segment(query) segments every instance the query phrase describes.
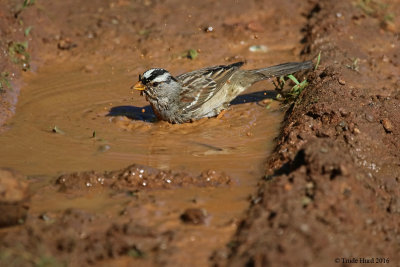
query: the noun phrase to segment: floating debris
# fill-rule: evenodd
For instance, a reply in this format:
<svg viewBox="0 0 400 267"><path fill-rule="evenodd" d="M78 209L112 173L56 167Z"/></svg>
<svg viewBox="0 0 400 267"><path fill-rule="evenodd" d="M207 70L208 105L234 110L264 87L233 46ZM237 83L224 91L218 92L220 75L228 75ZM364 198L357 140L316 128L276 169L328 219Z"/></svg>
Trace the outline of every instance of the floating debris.
<svg viewBox="0 0 400 267"><path fill-rule="evenodd" d="M60 129L56 126L54 126L52 130L53 133L64 134L66 133Z"/></svg>
<svg viewBox="0 0 400 267"><path fill-rule="evenodd" d="M108 151L111 147L112 146L106 144L104 145L100 145L98 148L98 152L104 152Z"/></svg>
<svg viewBox="0 0 400 267"><path fill-rule="evenodd" d="M250 52L257 52L264 53L268 52L268 47L264 45L252 45L254 46L250 46L249 49Z"/></svg>

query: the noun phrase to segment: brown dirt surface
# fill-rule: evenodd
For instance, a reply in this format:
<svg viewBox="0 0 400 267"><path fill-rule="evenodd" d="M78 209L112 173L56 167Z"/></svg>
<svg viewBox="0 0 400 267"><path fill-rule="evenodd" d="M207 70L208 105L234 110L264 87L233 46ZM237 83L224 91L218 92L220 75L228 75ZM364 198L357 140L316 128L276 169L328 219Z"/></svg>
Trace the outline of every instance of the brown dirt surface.
<svg viewBox="0 0 400 267"><path fill-rule="evenodd" d="M0 169L0 227L15 225L19 223L23 223L27 215L29 207L29 203L30 193L28 189L28 184L21 175L18 174L11 170L4 169Z"/></svg>
<svg viewBox="0 0 400 267"><path fill-rule="evenodd" d="M268 163L269 169L258 193L257 202L253 204L237 233L228 252L221 251L218 256L224 259L220 265L236 266L349 266L353 257L360 263L360 257L378 263L383 257L391 267L400 265L399 193L400 178L399 159L399 110L399 22L398 18L399 8L395 1L314 1L315 5L308 16L305 52L315 56L321 51L322 65L307 78L312 82L288 111L277 146ZM396 21L387 21L388 11L397 16Z"/></svg>
<svg viewBox="0 0 400 267"><path fill-rule="evenodd" d="M12 266L360 266L369 259L384 266L400 266L400 37L400 6L396 0L330 0L178 1L147 0L135 1L52 1L46 0L26 1L9 0L0 2L0 92L0 115L2 156L0 167L12 167L23 173L0 169L0 263ZM296 75L300 81L304 73L309 84L294 101L282 102L285 114L273 152L263 151L262 160L246 165L247 161L261 156L247 146L268 150L265 139L257 139L262 135L274 135L273 117L264 117L276 94L268 91L274 89L271 85L256 85L248 95L238 98L224 116L183 125L172 125L162 122L154 123L154 115L144 101L134 96L137 106L128 106L120 94L136 80L136 75L151 67L167 66L174 74L206 66L245 60L247 68L317 58L319 52L322 57L317 69ZM188 58L188 49L198 51L195 59ZM45 127L58 121L57 130ZM251 53L250 47L260 49ZM17 105L18 95L23 103Z"/></svg>

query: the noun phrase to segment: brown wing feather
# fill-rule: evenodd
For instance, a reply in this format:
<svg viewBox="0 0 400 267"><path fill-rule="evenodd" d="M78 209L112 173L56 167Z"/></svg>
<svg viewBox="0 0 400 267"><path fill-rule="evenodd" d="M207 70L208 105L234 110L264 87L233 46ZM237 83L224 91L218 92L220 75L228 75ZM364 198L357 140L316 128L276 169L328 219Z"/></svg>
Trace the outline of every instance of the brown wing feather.
<svg viewBox="0 0 400 267"><path fill-rule="evenodd" d="M181 99L182 107L180 107L186 111L190 111L195 110L215 95L231 77L235 71L236 71L245 63L239 62L227 66L223 65L201 69L196 71L183 74L176 77L179 82L180 82L183 89L180 95Z"/></svg>

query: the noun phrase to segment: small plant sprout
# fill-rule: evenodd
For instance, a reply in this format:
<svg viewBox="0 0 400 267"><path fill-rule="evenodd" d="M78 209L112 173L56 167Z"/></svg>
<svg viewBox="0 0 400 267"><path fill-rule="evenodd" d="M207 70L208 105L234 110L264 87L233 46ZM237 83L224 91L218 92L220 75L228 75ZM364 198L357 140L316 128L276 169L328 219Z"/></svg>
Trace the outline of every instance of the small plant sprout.
<svg viewBox="0 0 400 267"><path fill-rule="evenodd" d="M292 101L298 97L299 95L308 84L308 82L305 78L302 82L297 81L299 80L291 74L286 76L289 79L296 84L288 91L283 91L284 87L286 84L287 80L285 80L285 76L280 76L282 77L277 78L276 82L277 83L273 82L276 90L282 92L278 94L277 94L275 98L276 100L285 102L286 103Z"/></svg>
<svg viewBox="0 0 400 267"><path fill-rule="evenodd" d="M388 13L384 15L384 21L389 22L394 22L395 16L393 13Z"/></svg>
<svg viewBox="0 0 400 267"><path fill-rule="evenodd" d="M197 50L193 49L189 49L187 52L187 56L188 58L193 60L197 58L198 57L198 53Z"/></svg>
<svg viewBox="0 0 400 267"><path fill-rule="evenodd" d="M8 89L12 90L12 88L11 84L9 80L9 73L7 72L2 72L0 75L0 93L6 91L4 90Z"/></svg>
<svg viewBox="0 0 400 267"><path fill-rule="evenodd" d="M355 58L352 60L352 64L350 64L344 65L348 68L357 72L359 71L359 66L358 64L359 58Z"/></svg>
<svg viewBox="0 0 400 267"><path fill-rule="evenodd" d="M24 35L27 36L29 35L31 30L32 30L33 26L28 26L24 31Z"/></svg>
<svg viewBox="0 0 400 267"><path fill-rule="evenodd" d="M23 4L23 8L25 8L31 6L35 3L35 0L24 0Z"/></svg>
<svg viewBox="0 0 400 267"><path fill-rule="evenodd" d="M320 51L317 57L317 60L314 70L318 70L317 69L320 63L321 55L321 51Z"/></svg>
<svg viewBox="0 0 400 267"><path fill-rule="evenodd" d="M30 56L28 52L27 53L28 46L28 42L26 41L24 42L11 42L9 43L9 47L8 49L9 55L13 63L21 65L22 69L26 71L31 67L29 66Z"/></svg>
<svg viewBox="0 0 400 267"><path fill-rule="evenodd" d="M298 96L302 91L308 84L308 82L305 78L302 82L300 82L291 74L287 76L287 77L295 83L295 86L292 87L289 93L290 94L293 96Z"/></svg>

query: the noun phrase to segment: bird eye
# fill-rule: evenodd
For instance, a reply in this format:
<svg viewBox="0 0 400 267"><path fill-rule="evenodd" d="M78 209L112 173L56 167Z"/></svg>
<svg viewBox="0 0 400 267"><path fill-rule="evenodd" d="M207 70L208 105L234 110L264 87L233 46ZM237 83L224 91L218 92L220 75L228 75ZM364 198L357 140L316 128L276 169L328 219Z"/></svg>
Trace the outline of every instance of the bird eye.
<svg viewBox="0 0 400 267"><path fill-rule="evenodd" d="M158 86L159 83L157 82L153 82L152 85L153 86L155 87Z"/></svg>

